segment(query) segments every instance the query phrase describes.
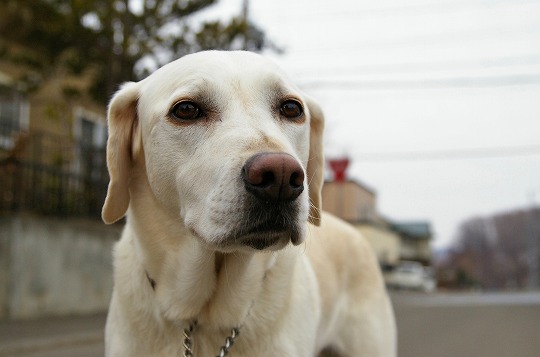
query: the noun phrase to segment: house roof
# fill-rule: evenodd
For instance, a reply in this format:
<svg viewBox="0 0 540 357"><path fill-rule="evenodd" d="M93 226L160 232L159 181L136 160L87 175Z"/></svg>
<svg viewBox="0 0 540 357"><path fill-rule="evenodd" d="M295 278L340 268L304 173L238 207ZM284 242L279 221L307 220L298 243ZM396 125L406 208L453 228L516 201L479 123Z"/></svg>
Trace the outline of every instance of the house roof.
<svg viewBox="0 0 540 357"><path fill-rule="evenodd" d="M395 223L395 222L391 224L393 229L400 234L404 235L408 238L420 240L429 240L432 238L432 234L430 224L427 222L411 222Z"/></svg>
<svg viewBox="0 0 540 357"><path fill-rule="evenodd" d="M345 182L354 184L367 191L374 195L376 195L377 192L372 188L360 181L355 179L354 180L348 179L343 182ZM333 184L338 185L342 183L342 182L339 182L331 180L325 180L324 184L333 185Z"/></svg>

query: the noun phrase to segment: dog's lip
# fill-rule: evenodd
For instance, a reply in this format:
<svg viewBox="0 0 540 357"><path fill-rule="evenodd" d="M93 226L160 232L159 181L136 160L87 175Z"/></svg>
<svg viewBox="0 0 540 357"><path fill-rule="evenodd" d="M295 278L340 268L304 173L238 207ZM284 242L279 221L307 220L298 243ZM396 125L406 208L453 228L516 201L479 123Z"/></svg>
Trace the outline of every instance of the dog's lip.
<svg viewBox="0 0 540 357"><path fill-rule="evenodd" d="M270 237L267 235L263 235L265 236L255 236L248 238L244 239L241 241L242 245L250 247L258 250L262 250L270 247L275 245L280 241L279 236L274 237Z"/></svg>
<svg viewBox="0 0 540 357"><path fill-rule="evenodd" d="M270 221L264 221L264 222L254 225L245 230L246 235L269 234L276 233L285 233L290 229L283 224Z"/></svg>
<svg viewBox="0 0 540 357"><path fill-rule="evenodd" d="M268 248L275 245L284 239L284 237L289 238L289 229L279 224L268 222L264 222L248 229L245 234L243 234L240 240L240 244L260 250Z"/></svg>

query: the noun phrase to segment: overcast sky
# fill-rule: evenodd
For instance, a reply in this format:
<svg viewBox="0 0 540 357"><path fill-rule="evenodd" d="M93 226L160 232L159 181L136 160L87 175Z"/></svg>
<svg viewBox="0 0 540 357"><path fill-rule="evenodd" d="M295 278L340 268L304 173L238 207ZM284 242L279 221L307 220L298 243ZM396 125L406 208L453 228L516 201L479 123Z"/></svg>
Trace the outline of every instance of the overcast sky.
<svg viewBox="0 0 540 357"><path fill-rule="evenodd" d="M331 1L301 0L273 0L269 1L250 1L250 16L285 53L281 55L269 54L310 94L323 106L327 119L326 146L328 156L349 155L353 162L348 175L366 184L378 193L378 211L384 216L397 221L424 220L431 222L435 234L434 247L447 246L457 232L459 223L473 216L483 216L540 203L540 0L414 0L405 2L398 0L335 0ZM222 0L215 13L223 14L239 12L243 0Z"/></svg>

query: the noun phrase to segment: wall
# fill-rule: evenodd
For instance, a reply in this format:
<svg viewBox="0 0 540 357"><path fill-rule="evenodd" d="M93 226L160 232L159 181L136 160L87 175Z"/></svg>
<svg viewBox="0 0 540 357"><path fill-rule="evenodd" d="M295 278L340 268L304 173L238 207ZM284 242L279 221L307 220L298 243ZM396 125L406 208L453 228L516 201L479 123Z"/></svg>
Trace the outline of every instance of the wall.
<svg viewBox="0 0 540 357"><path fill-rule="evenodd" d="M389 230L369 224L357 224L355 226L365 237L375 252L380 263L385 264L394 265L398 263L400 258L400 249L401 239L399 235Z"/></svg>
<svg viewBox="0 0 540 357"><path fill-rule="evenodd" d="M354 181L346 181L344 182L325 182L322 191L322 195L323 209L341 218L350 222L369 221L374 221L377 219L376 208L376 199L375 194L360 184Z"/></svg>
<svg viewBox="0 0 540 357"><path fill-rule="evenodd" d="M424 239L406 238L402 240L401 251L401 259L406 260L413 260L421 262L425 264L429 264L431 260L431 251L429 239Z"/></svg>
<svg viewBox="0 0 540 357"><path fill-rule="evenodd" d="M99 221L75 219L48 218L26 215L0 216L0 318L16 319L55 315L80 314L97 312L106 310L112 289L112 265L111 260L112 246L120 234L122 226L106 226Z"/></svg>

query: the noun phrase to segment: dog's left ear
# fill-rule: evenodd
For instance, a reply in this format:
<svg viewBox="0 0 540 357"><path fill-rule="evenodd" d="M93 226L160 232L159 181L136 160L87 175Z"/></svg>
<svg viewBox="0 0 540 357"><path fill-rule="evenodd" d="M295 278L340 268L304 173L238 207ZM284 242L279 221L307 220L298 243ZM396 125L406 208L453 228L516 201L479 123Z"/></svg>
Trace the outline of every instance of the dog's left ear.
<svg viewBox="0 0 540 357"><path fill-rule="evenodd" d="M116 93L110 103L108 111L108 126L109 134L107 142L107 163L110 179L108 190L104 205L102 211L102 218L105 223L111 224L124 217L128 208L130 200L129 191L129 185L133 163L133 158L140 152L141 146L141 136L137 113L137 104L139 96L139 84L130 82L123 85L121 89Z"/></svg>
<svg viewBox="0 0 540 357"><path fill-rule="evenodd" d="M324 160L323 141L324 119L324 115L319 105L310 97L306 98L310 116L310 143L309 158L307 166L307 171L310 203L309 218L309 222L317 226L320 226L322 203L321 193L324 180Z"/></svg>

